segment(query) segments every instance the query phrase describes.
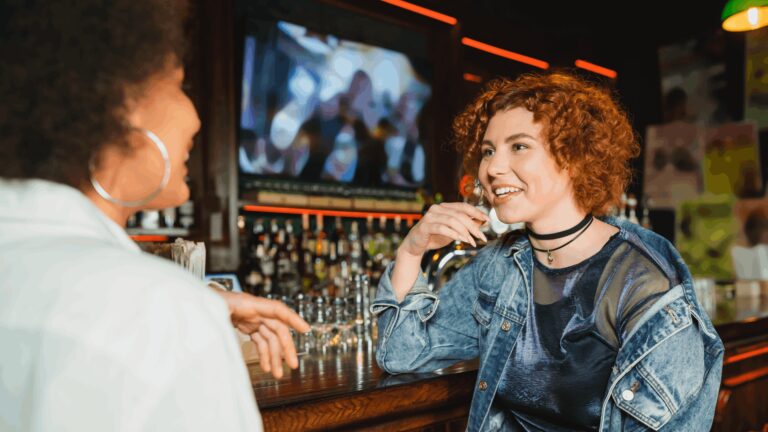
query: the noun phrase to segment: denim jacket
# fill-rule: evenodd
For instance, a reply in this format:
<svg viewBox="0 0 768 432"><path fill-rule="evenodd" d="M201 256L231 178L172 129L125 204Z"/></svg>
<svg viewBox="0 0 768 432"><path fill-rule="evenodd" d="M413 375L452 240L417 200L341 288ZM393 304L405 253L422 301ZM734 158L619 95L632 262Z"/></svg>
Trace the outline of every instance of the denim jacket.
<svg viewBox="0 0 768 432"><path fill-rule="evenodd" d="M384 273L371 309L378 319L379 337L376 355L379 366L389 373L434 371L460 361L479 357L479 368L468 420L468 431L497 431L505 429L506 414L493 403L503 369L511 354L530 308L532 298L533 254L526 236L515 240L505 237L486 246L436 294L427 289L426 279L421 275L403 302L396 302L389 275L392 266ZM621 338L616 359L605 390L600 421L599 431L708 431L711 426L720 383L724 348L711 322L695 297L691 275L680 255L667 240L634 224L605 217L605 222L618 227L622 238L637 247L653 260L671 281L681 281L656 300L640 319L629 334Z"/></svg>

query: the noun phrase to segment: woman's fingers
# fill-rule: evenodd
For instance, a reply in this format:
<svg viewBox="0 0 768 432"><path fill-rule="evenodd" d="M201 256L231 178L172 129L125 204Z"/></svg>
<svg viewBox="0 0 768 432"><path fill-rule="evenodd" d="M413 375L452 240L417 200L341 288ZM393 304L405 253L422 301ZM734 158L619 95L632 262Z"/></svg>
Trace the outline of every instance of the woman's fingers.
<svg viewBox="0 0 768 432"><path fill-rule="evenodd" d="M259 354L259 362L261 367L264 372L270 372L270 356L268 344L266 340L258 333L251 334L251 338L256 344Z"/></svg>
<svg viewBox="0 0 768 432"><path fill-rule="evenodd" d="M473 236L485 242L489 241L478 227L484 223L490 220L486 214L473 206L466 203L443 203L438 205L432 205L425 215L409 233L403 243L404 250L413 255L419 255L425 253L429 249L443 246L452 240L462 241L477 246Z"/></svg>
<svg viewBox="0 0 768 432"><path fill-rule="evenodd" d="M489 216L474 206L467 203L460 203L457 202L453 203L448 203L440 204L447 209L449 209L465 214L471 218L485 222L489 222L490 220Z"/></svg>
<svg viewBox="0 0 768 432"><path fill-rule="evenodd" d="M261 318L273 318L281 321L290 327L301 333L305 333L311 330L308 323L304 320L295 312L286 305L279 301L252 296L253 305L257 316Z"/></svg>
<svg viewBox="0 0 768 432"><path fill-rule="evenodd" d="M282 352L279 340L275 334L266 326L261 326L258 333L262 337L267 341L269 347L271 364L271 372L274 377L279 379L283 376L282 363Z"/></svg>
<svg viewBox="0 0 768 432"><path fill-rule="evenodd" d="M293 339L287 326L278 320L268 319L264 323L277 337L281 347L281 352L282 352L286 362L290 368L294 369L298 367L298 359Z"/></svg>
<svg viewBox="0 0 768 432"><path fill-rule="evenodd" d="M471 236L474 235L479 238L484 238L477 228L468 216L449 211L447 212L444 211L435 215L428 223L447 226L461 235L460 240L477 246Z"/></svg>
<svg viewBox="0 0 768 432"><path fill-rule="evenodd" d="M437 235L449 238L454 240L465 241L471 238L465 233L463 234L455 230L451 226L444 224L429 224L425 226L426 233L430 235Z"/></svg>
<svg viewBox="0 0 768 432"><path fill-rule="evenodd" d="M484 234L480 230L476 222L467 215L462 213L455 212L451 214L447 214L442 217L446 220L453 222L453 226L459 225L460 226L473 236L486 242L488 241Z"/></svg>

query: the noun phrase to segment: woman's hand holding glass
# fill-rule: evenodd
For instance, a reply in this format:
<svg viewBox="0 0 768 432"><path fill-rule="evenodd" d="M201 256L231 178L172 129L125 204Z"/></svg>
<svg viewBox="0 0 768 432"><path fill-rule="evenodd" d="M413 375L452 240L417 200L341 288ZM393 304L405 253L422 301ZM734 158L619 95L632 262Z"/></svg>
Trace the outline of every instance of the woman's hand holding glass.
<svg viewBox="0 0 768 432"><path fill-rule="evenodd" d="M475 238L487 243L487 239L480 229L483 224L490 221L489 217L484 213L470 204L464 203L444 203L430 207L424 216L409 232L398 249L394 267L391 276L392 288L398 301L402 301L413 286L418 276L422 257L427 251L441 248L457 240L477 246Z"/></svg>
<svg viewBox="0 0 768 432"><path fill-rule="evenodd" d="M415 256L421 256L428 251L441 248L456 240L468 243L477 246L475 238L487 243L487 239L480 229L483 224L490 221L489 217L484 213L470 204L464 203L444 203L431 206L424 216L410 231L400 246L401 250Z"/></svg>

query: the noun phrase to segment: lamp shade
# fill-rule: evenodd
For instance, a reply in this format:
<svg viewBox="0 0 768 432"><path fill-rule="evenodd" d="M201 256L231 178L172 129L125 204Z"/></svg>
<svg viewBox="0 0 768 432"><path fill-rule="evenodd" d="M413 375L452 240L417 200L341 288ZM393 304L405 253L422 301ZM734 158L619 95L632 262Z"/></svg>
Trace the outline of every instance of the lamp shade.
<svg viewBox="0 0 768 432"><path fill-rule="evenodd" d="M768 0L729 0L724 7L721 17L723 29L727 31L738 32L754 30L768 25Z"/></svg>

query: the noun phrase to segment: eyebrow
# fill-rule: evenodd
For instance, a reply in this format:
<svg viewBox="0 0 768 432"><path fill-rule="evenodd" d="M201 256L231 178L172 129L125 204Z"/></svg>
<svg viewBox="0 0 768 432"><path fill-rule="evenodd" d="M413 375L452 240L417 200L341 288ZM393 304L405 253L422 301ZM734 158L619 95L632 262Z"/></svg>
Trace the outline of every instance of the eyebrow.
<svg viewBox="0 0 768 432"><path fill-rule="evenodd" d="M509 136L503 141L506 143L508 143L512 141L515 141L521 138L527 138L536 141L536 139L532 136L528 134L524 133L517 133ZM493 145L493 143L489 140L484 140L483 139L482 144L486 144Z"/></svg>

